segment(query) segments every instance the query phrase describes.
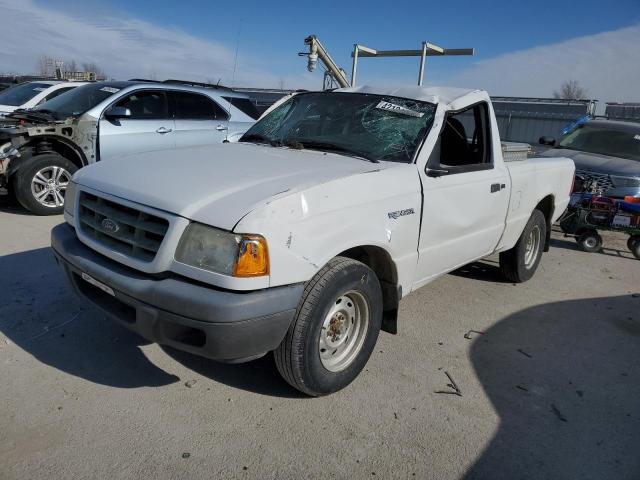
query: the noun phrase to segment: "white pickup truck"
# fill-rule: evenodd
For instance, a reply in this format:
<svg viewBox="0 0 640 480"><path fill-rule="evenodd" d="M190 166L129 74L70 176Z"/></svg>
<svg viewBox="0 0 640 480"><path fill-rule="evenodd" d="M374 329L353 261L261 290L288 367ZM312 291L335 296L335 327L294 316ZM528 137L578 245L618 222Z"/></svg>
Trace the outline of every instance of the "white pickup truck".
<svg viewBox="0 0 640 480"><path fill-rule="evenodd" d="M279 372L292 386L309 395L325 395L345 387L359 374L373 351L380 329L396 334L398 302L410 292L467 263L499 251L502 272L513 282L524 282L533 275L549 242L550 226L567 207L574 174L573 161L560 158L537 158L504 164L494 112L486 91L414 87L381 89L363 86L326 92L299 93L274 107L244 135L239 143L150 153L92 165L77 172L68 190L64 223L52 229L52 249L75 290L120 322L149 340L221 361L241 363L273 351Z"/></svg>

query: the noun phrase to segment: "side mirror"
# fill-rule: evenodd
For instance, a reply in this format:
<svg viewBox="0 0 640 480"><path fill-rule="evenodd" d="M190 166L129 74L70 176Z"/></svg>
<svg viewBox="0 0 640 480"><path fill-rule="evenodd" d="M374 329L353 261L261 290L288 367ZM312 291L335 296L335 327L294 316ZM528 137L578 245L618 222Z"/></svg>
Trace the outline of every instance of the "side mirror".
<svg viewBox="0 0 640 480"><path fill-rule="evenodd" d="M127 108L123 107L112 106L112 107L105 111L104 116L108 119L114 119L112 120L123 118L131 117L132 115L131 110Z"/></svg>
<svg viewBox="0 0 640 480"><path fill-rule="evenodd" d="M426 175L430 177L436 178L445 175L449 174L449 170L443 169L426 168Z"/></svg>
<svg viewBox="0 0 640 480"><path fill-rule="evenodd" d="M548 136L543 136L539 138L539 143L543 145L554 146L556 143L556 141L554 137Z"/></svg>

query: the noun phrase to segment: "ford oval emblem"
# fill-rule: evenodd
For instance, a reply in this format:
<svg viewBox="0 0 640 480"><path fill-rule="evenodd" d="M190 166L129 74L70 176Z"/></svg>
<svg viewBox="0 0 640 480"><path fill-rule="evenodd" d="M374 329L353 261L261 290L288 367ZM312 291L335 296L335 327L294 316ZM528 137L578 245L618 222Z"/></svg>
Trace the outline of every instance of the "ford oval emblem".
<svg viewBox="0 0 640 480"><path fill-rule="evenodd" d="M101 223L101 226L103 230L109 233L115 233L120 229L120 225L114 221L108 218L104 218Z"/></svg>

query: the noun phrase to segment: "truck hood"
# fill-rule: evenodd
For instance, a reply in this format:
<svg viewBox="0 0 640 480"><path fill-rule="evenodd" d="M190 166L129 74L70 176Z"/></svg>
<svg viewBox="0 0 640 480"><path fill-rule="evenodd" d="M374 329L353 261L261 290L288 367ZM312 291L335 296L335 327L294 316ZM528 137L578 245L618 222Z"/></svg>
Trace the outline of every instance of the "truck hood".
<svg viewBox="0 0 640 480"><path fill-rule="evenodd" d="M547 157L564 157L571 158L574 162L577 170L584 170L599 173L613 175L640 177L640 162L622 158L561 148L552 148L541 153L540 156Z"/></svg>
<svg viewBox="0 0 640 480"><path fill-rule="evenodd" d="M398 165L388 162L374 163L356 158L310 150L294 150L284 147L275 147L243 143L229 143L217 145L185 148L131 155L109 159L79 170L73 178L79 184L112 195L230 231L244 215L265 204L273 197L288 194L338 178L392 167Z"/></svg>

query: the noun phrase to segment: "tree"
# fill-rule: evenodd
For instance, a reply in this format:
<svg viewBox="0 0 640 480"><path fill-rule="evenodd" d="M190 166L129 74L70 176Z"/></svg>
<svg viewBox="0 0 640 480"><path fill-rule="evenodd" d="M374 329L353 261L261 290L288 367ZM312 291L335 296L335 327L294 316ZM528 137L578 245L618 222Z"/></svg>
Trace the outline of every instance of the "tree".
<svg viewBox="0 0 640 480"><path fill-rule="evenodd" d="M54 76L55 70L55 61L52 57L45 55L41 55L38 61L38 75L45 77L50 77Z"/></svg>
<svg viewBox="0 0 640 480"><path fill-rule="evenodd" d="M72 60L69 61L65 63L65 71L74 72L76 72L78 69L76 61L72 59Z"/></svg>
<svg viewBox="0 0 640 480"><path fill-rule="evenodd" d="M564 82L561 86L560 91L554 91L553 94L554 98L563 99L575 100L580 99L585 99L587 96L587 90L580 86L578 80L570 80Z"/></svg>
<svg viewBox="0 0 640 480"><path fill-rule="evenodd" d="M94 72L96 75L96 79L98 80L102 80L106 79L106 75L104 71L96 64L92 62L86 62L82 63L82 68L84 72Z"/></svg>

